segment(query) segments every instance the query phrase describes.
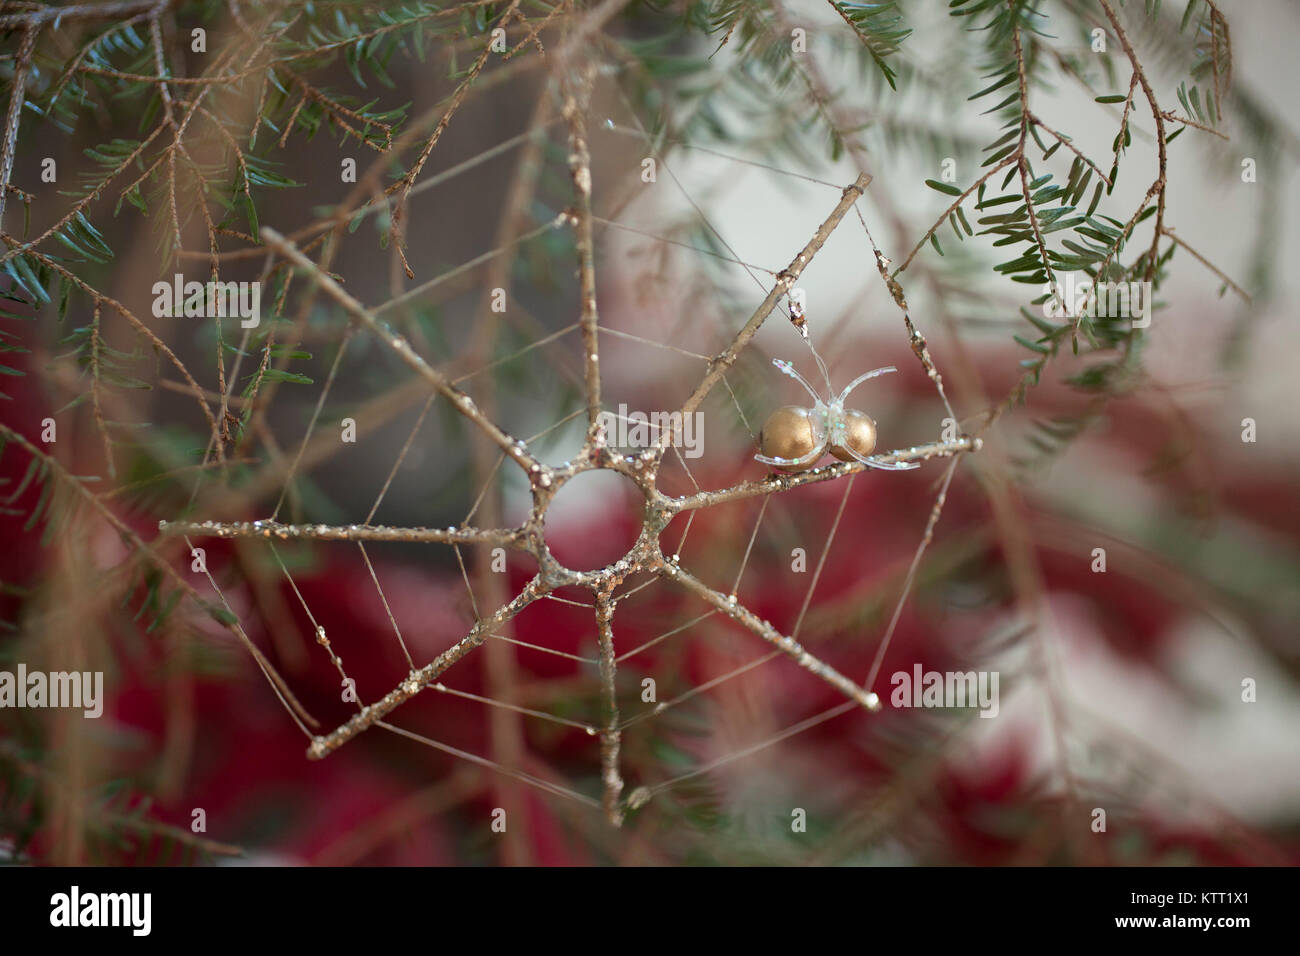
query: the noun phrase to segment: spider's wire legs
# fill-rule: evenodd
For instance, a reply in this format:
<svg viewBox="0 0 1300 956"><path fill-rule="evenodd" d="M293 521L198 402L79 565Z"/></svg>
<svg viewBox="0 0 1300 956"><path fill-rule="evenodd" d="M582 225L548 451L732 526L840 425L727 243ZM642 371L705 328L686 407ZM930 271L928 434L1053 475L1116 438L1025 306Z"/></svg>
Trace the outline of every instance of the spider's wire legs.
<svg viewBox="0 0 1300 956"><path fill-rule="evenodd" d="M920 467L919 462L882 462L875 458L862 455L846 444L841 447L845 450L856 460L870 467L885 470L912 470Z"/></svg>
<svg viewBox="0 0 1300 956"><path fill-rule="evenodd" d="M859 385L871 378L888 373L896 372L898 368L891 366L876 369L865 373L852 381L839 395L838 402L842 407L850 392Z"/></svg>
<svg viewBox="0 0 1300 956"><path fill-rule="evenodd" d="M820 403L823 400L807 381L793 366L789 361L782 359L773 359L771 363L785 374L793 378L800 383L816 402Z"/></svg>
<svg viewBox="0 0 1300 956"><path fill-rule="evenodd" d="M834 394L828 370L826 365L820 354L812 343L810 335L805 335L804 339L810 350L822 375L826 385L828 395Z"/></svg>
<svg viewBox="0 0 1300 956"><path fill-rule="evenodd" d="M815 462L825 454L829 443L825 439L817 449L797 459L789 459L777 457L770 457L759 454L754 455L754 459L765 464L785 468L801 466Z"/></svg>

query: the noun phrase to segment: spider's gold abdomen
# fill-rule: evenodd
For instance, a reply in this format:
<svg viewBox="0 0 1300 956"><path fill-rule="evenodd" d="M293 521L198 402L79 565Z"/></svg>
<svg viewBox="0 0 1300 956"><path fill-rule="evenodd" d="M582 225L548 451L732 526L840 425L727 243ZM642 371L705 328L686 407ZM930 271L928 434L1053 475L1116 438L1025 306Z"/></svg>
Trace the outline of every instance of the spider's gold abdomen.
<svg viewBox="0 0 1300 956"><path fill-rule="evenodd" d="M862 412L851 409L845 409L842 414L845 433L844 443L862 456L869 456L874 449L877 438L876 423L871 417ZM855 461L854 457L842 445L832 441L829 450L834 457L844 462Z"/></svg>
<svg viewBox="0 0 1300 956"><path fill-rule="evenodd" d="M797 459L809 454L822 445L823 437L819 435L814 411L800 406L788 405L775 409L762 426L759 437L759 445L763 455L772 458ZM789 466L771 466L783 472L798 472L810 469L817 463L813 460L801 465Z"/></svg>

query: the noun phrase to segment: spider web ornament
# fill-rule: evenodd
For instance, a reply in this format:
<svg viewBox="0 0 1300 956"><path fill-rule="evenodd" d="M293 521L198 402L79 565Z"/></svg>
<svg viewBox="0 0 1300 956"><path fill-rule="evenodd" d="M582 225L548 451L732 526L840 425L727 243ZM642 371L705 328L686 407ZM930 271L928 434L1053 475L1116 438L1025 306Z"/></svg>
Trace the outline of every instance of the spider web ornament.
<svg viewBox="0 0 1300 956"><path fill-rule="evenodd" d="M683 496L669 496L657 489L657 479L674 439L666 429L650 448L628 456L610 449L600 426L602 408L590 200L591 179L584 120L576 105L566 103L576 204L561 220L575 232L583 305L579 325L582 332L588 430L580 452L559 466L550 466L484 414L471 396L431 366L404 336L393 330L284 236L268 225L261 230L265 245L294 266L360 326L395 354L434 395L440 396L498 447L500 454L527 477L532 502L528 518L515 527L460 526L443 529L359 525L288 524L272 519L249 522L162 522L164 533L229 538L342 540L359 543L386 541L498 546L526 552L538 562L538 572L517 594L477 620L464 637L426 663L412 661L409 674L378 700L358 704L355 716L326 733L313 733L297 718L310 739L307 756L320 760L369 729L377 726L473 759L468 755L391 724L388 718L404 704L429 689L447 690L440 679L528 606L560 589L581 588L592 594L604 710L601 724L585 728L600 737L601 806L608 821L619 826L628 810L640 808L652 795L685 777L625 795L619 754L623 729L616 690L615 614L628 579L643 574L687 591L771 646L771 657L784 656L837 690L847 703L814 719L826 720L852 706L877 711L880 697L871 689L898 616L897 609L868 679L861 685L812 654L791 634L783 634L731 595L709 587L661 547L660 535L676 516L749 498L777 494L811 483L847 479L867 468L913 468L930 458L952 458L912 569L913 573L937 521L958 456L979 449L979 439L965 435L795 474L779 474ZM559 490L575 476L595 470L612 471L634 482L646 500L639 538L625 557L599 570L577 572L555 558L543 533L546 513ZM727 345L709 360L707 372L679 408L681 420L693 414L734 363L866 189L871 178L864 173L848 186L810 239L768 287L766 296ZM942 384L924 342L907 317L914 350L942 396ZM322 625L317 625L317 637L346 682L347 675ZM553 792L556 785L516 769L514 776ZM807 338L807 319L796 309L795 327ZM767 743L816 724L805 721ZM887 281L886 260L876 251L877 262ZM830 405L840 405L859 378Z"/></svg>

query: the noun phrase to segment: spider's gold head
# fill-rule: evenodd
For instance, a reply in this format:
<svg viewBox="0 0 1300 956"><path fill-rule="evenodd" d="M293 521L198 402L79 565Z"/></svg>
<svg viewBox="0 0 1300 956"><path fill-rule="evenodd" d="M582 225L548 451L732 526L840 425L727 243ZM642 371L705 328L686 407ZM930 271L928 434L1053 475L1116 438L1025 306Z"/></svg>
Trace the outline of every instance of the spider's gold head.
<svg viewBox="0 0 1300 956"><path fill-rule="evenodd" d="M845 409L839 414L843 426L842 439L833 435L829 450L834 457L841 461L848 462L856 460L852 452L863 457L870 455L875 448L877 437L876 423L868 414L852 409Z"/></svg>

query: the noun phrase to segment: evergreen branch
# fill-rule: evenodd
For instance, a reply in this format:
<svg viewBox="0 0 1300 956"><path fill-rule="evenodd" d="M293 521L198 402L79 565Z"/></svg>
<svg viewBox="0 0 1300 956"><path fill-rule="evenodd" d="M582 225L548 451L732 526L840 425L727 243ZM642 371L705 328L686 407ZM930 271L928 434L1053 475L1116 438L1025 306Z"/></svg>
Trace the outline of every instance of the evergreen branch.
<svg viewBox="0 0 1300 956"><path fill-rule="evenodd" d="M1019 161L1020 153L1018 149L1002 159L974 182L952 202L917 242L901 265L892 273L896 277L906 270L926 243L944 223L976 190L985 185L992 176L1003 169Z"/></svg>
<svg viewBox="0 0 1300 956"><path fill-rule="evenodd" d="M129 323L140 335L149 340L153 347L166 357L185 379L202 411L213 435L218 434L218 426L210 408L202 396L203 392L187 368L171 348L146 325L120 302L98 291L54 259L32 250L29 254L86 293L94 303L109 305Z"/></svg>
<svg viewBox="0 0 1300 956"><path fill-rule="evenodd" d="M1173 227L1165 226L1161 232L1175 243L1183 248L1242 298L1248 306L1253 304L1252 297L1237 283L1226 274L1193 248L1180 237L1175 234Z"/></svg>
<svg viewBox="0 0 1300 956"><path fill-rule="evenodd" d="M15 155L18 131L25 96L26 86L32 63L32 55L40 28L39 22L30 22L25 25L14 63L11 94L0 144L0 232L3 232L3 219Z"/></svg>
<svg viewBox="0 0 1300 956"><path fill-rule="evenodd" d="M1153 240L1147 257L1146 278L1149 282L1155 277L1158 261L1158 246L1164 225L1167 175L1167 138L1164 115L1160 109L1153 90L1134 49L1115 12L1107 0L1099 0L1102 9L1113 28L1132 66L1149 104L1155 125L1158 156L1158 174L1155 182L1148 193L1148 198L1154 193L1157 199Z"/></svg>
<svg viewBox="0 0 1300 956"><path fill-rule="evenodd" d="M186 829L135 815L110 810L104 807L94 807L92 813L102 819L109 827L153 837L159 836L215 857L240 857L244 855L243 848L199 836ZM0 757L11 763L22 773L31 778L40 780L47 786L57 791L67 799L76 797L64 781L44 767L24 758L21 750L14 741L0 739Z"/></svg>
<svg viewBox="0 0 1300 956"><path fill-rule="evenodd" d="M43 452L20 433L0 422L0 435L24 449L34 460L38 461L61 483L73 491L90 505L122 538L134 554L147 558L157 570L169 577L179 589L236 637L254 659L277 693L303 722L315 727L318 723L302 706L274 667L247 635L235 616L228 612L215 614L212 607L200 598L196 590L183 575L152 546L141 538L79 480L68 472L59 461Z"/></svg>
<svg viewBox="0 0 1300 956"><path fill-rule="evenodd" d="M886 61L888 57L898 52L900 46L912 33L911 29L897 27L900 20L895 2L843 2L839 0L828 0L831 6L856 35L892 89L896 89L897 75Z"/></svg>
<svg viewBox="0 0 1300 956"><path fill-rule="evenodd" d="M1171 110L1161 111L1161 115L1167 120L1197 129L1214 135L1225 141L1230 141L1230 137L1218 130L1189 118L1179 116Z"/></svg>
<svg viewBox="0 0 1300 956"><path fill-rule="evenodd" d="M164 127L160 123L150 135L127 154L115 165L111 172L70 208L68 212L35 239L19 244L0 255L0 264L16 256L29 251L61 233L89 207L99 196L107 185L142 154L152 141L157 137ZM121 192L123 196L139 183L139 179Z"/></svg>
<svg viewBox="0 0 1300 956"><path fill-rule="evenodd" d="M43 6L21 13L0 15L0 29L6 30L21 27L28 29L41 27L47 24L54 24L55 28L64 23L99 20L114 20L138 15L159 12L167 8L172 0L116 0L112 2L63 6Z"/></svg>
<svg viewBox="0 0 1300 956"><path fill-rule="evenodd" d="M1073 144L1069 138L1046 124L1031 111L1028 115L1030 123L1046 132L1072 152L1084 163L1093 170L1096 175L1109 187L1113 185L1111 179L1101 171L1099 167L1078 149Z"/></svg>
<svg viewBox="0 0 1300 956"><path fill-rule="evenodd" d="M1060 302L1060 295L1030 189L1030 177L1025 151L1026 138L1030 129L1030 115L1025 58L1022 45L1020 24L1013 20L1011 34L1016 61L1018 88L1020 103L1020 125L1019 144L1016 151L1018 172L1029 222L1051 293ZM1018 0L1007 0L1014 14Z"/></svg>
<svg viewBox="0 0 1300 956"><path fill-rule="evenodd" d="M401 194L391 214L390 227L393 245L399 256L408 278L414 278L414 273L405 258L402 222L411 188L451 120L460 107L470 87L477 78L491 54L491 46L487 43L454 93L448 106L411 168L398 182L385 191L387 195L400 189ZM510 5L502 16L506 19L515 13L521 0L511 0Z"/></svg>

